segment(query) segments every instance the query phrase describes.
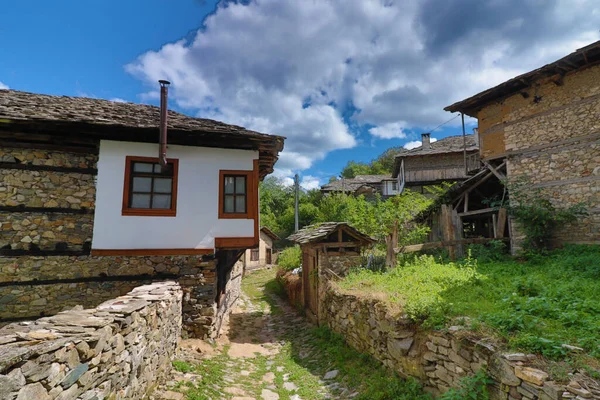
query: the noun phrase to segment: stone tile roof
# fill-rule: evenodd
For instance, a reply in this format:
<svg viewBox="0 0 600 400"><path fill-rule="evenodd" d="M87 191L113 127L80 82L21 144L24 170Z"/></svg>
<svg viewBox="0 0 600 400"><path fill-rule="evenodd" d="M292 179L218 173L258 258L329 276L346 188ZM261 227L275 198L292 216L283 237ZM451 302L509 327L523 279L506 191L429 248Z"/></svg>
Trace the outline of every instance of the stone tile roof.
<svg viewBox="0 0 600 400"><path fill-rule="evenodd" d="M346 222L326 222L311 225L304 228L293 234L288 237L289 240L299 244L316 243L328 237L332 233L343 227L354 236L358 238L362 241L368 244L376 242L375 240L369 236L359 231Z"/></svg>
<svg viewBox="0 0 600 400"><path fill-rule="evenodd" d="M81 97L59 96L31 93L13 90L0 90L0 119L19 120L34 120L72 122L100 125L115 125L136 128L152 128L159 129L160 117L160 108L156 106L126 102L115 102L107 100ZM194 132L195 131L238 134L258 137L272 138L275 136L252 131L239 126L231 125L214 120L192 117L170 110L168 114L168 126L169 130Z"/></svg>
<svg viewBox="0 0 600 400"><path fill-rule="evenodd" d="M462 152L464 146L462 134L455 136L450 136L431 143L431 147L427 149L422 146L404 152L396 156L396 158L402 158L414 156L434 155L446 153ZM475 151L479 149L478 143L474 134L465 135L467 147L467 152L471 151Z"/></svg>
<svg viewBox="0 0 600 400"><path fill-rule="evenodd" d="M340 179L322 186L321 189L323 191L344 191L353 192L360 188L361 186L366 185L374 185L381 184L382 181L388 179L392 179L391 175L358 175L354 178Z"/></svg>

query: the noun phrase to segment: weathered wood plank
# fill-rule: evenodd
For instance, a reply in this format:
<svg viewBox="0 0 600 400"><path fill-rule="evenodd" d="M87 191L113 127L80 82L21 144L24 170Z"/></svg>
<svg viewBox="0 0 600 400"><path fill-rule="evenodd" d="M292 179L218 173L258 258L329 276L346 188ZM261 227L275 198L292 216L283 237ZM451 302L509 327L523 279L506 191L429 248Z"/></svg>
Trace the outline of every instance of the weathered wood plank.
<svg viewBox="0 0 600 400"><path fill-rule="evenodd" d="M508 238L503 238L499 239L495 238L469 238L471 239L466 239L446 241L432 242L413 245L403 246L396 249L395 250L396 253L407 253L430 249L444 247L460 245L471 244L481 244L496 240L507 241L511 240Z"/></svg>

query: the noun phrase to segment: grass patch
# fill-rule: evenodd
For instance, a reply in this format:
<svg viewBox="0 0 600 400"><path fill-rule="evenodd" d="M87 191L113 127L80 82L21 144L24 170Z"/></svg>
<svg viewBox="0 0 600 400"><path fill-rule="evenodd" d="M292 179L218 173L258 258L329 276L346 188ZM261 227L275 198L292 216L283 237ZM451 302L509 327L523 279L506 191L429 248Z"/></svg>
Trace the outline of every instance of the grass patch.
<svg viewBox="0 0 600 400"><path fill-rule="evenodd" d="M432 256L422 256L383 274L366 271L355 271L340 284L343 289L354 292L376 291L385 293L387 300L404 308L412 317L433 325L441 326L450 318L458 316L470 316L475 324L491 328L508 342L511 348L538 353L555 360L574 358L562 344L567 344L581 347L592 357L600 359L600 272L600 246L570 245L558 250L524 261L509 258L476 262L471 259L458 263L437 261Z"/></svg>

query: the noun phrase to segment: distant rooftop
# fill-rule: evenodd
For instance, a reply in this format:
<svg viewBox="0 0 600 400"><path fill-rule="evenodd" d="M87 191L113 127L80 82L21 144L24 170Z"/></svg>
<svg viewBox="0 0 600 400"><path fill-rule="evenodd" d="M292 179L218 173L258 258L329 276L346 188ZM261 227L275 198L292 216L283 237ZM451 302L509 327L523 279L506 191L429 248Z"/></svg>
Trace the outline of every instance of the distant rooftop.
<svg viewBox="0 0 600 400"><path fill-rule="evenodd" d="M324 185L321 188L322 191L341 191L354 192L362 186L367 185L371 185L380 184L384 180L388 179L392 179L391 175L358 175L354 178L343 178Z"/></svg>
<svg viewBox="0 0 600 400"><path fill-rule="evenodd" d="M450 136L430 143L430 148L425 148L422 146L409 150L397 155L396 158L402 158L414 156L420 156L440 154L447 153L462 152L464 147L463 137L461 134L456 136ZM467 151L474 151L479 149L477 140L474 134L470 134L465 136L467 148Z"/></svg>

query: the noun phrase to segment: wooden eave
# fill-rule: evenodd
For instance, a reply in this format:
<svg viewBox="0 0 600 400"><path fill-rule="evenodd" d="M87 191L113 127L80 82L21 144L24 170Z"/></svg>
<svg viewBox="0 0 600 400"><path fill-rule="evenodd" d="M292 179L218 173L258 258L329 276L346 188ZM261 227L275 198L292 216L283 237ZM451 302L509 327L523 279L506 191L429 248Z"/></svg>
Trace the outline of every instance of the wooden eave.
<svg viewBox="0 0 600 400"><path fill-rule="evenodd" d="M445 111L454 112L461 112L475 118L479 110L484 106L492 102L500 101L508 97L525 90L535 83L543 79L548 79L560 83L564 75L595 65L600 64L600 41L597 41L566 56L561 59L511 79L494 87L444 108Z"/></svg>
<svg viewBox="0 0 600 400"><path fill-rule="evenodd" d="M26 145L47 145L58 149L97 152L99 140L107 140L149 143L158 143L159 135L158 129L151 127L136 127L114 124L98 124L83 122L35 119L9 119L0 117L0 146L9 146L13 141ZM208 129L204 130L183 130L169 127L168 134L168 143L180 145L231 149L254 150L259 152L259 173L261 180L273 171L273 167L278 158L279 152L283 150L285 137L261 134L249 131L237 132L226 132Z"/></svg>

